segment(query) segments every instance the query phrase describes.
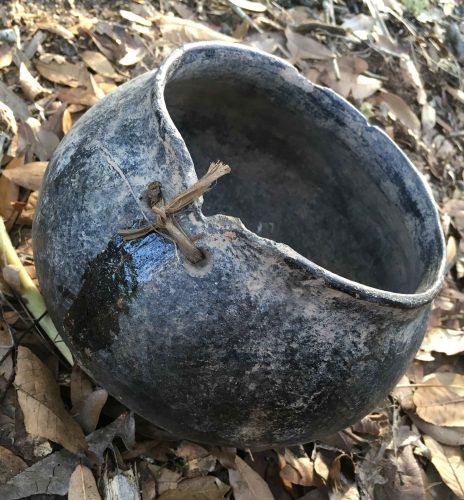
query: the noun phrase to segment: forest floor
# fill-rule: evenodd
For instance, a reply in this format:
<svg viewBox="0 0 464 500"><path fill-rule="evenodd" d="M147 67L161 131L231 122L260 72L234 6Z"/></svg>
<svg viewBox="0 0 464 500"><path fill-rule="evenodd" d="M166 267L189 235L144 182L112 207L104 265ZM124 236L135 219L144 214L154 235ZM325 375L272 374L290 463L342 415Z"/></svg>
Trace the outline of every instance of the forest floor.
<svg viewBox="0 0 464 500"><path fill-rule="evenodd" d="M250 45L291 61L311 81L331 88L346 98L397 143L426 178L438 203L447 245L449 270L443 290L435 303L429 329L419 352L395 390L375 411L351 427L316 442L256 453L245 450L211 448L183 441L176 442L126 410L78 369L67 364L48 336L43 320L24 306L24 278L15 263L5 255L9 237L2 236L0 290L0 500L28 497L125 498L162 499L242 500L341 499L440 499L464 498L464 246L464 87L462 78L464 61L464 5L458 0L203 0L142 0L93 3L89 0L12 1L0 4L0 212L21 264L37 287L31 241L31 227L42 176L57 145L82 114L120 84L159 65L173 48L192 41L225 39Z"/></svg>

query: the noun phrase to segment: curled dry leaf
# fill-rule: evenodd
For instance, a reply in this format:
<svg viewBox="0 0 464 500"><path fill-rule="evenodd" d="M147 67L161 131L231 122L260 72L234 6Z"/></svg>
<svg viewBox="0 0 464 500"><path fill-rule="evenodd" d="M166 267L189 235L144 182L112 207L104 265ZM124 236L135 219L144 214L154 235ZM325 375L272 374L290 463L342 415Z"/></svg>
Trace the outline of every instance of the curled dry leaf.
<svg viewBox="0 0 464 500"><path fill-rule="evenodd" d="M333 58L333 54L332 51L322 44L307 36L295 32L289 27L285 28L285 33L287 40L287 47L292 57L292 61L295 62L302 59L309 59L324 60Z"/></svg>
<svg viewBox="0 0 464 500"><path fill-rule="evenodd" d="M20 166L24 164L24 157L13 158L3 169L0 179L0 216L3 217L6 223L7 229L9 229L13 222L16 212L12 204L18 200L19 194L19 186L10 180L4 175L5 171Z"/></svg>
<svg viewBox="0 0 464 500"><path fill-rule="evenodd" d="M229 0L230 3L240 8L248 11L261 13L266 11L267 9L266 5L260 2L247 0Z"/></svg>
<svg viewBox="0 0 464 500"><path fill-rule="evenodd" d="M229 474L229 482L232 487L234 496L236 500L274 500L274 498L269 487L262 477L250 467L239 457L235 455L234 468L228 468Z"/></svg>
<svg viewBox="0 0 464 500"><path fill-rule="evenodd" d="M413 399L416 406L416 412L422 419L436 425L458 427L464 426L464 375L452 373L434 373L425 377L420 387L416 389Z"/></svg>
<svg viewBox="0 0 464 500"><path fill-rule="evenodd" d="M426 352L441 352L451 356L464 351L464 332L457 330L442 328L432 328L428 330L420 349Z"/></svg>
<svg viewBox="0 0 464 500"><path fill-rule="evenodd" d="M14 500L35 495L45 494L52 495L67 495L70 477L82 458L65 450L60 450L49 455L14 477L5 484L0 484L0 499L5 500ZM86 438L90 451L101 466L104 461L103 453L112 443L116 436L121 438L128 447L133 440L134 428L134 420L132 414L123 414L109 425L94 432Z"/></svg>
<svg viewBox="0 0 464 500"><path fill-rule="evenodd" d="M179 483L176 489L167 491L159 496L159 500L222 500L231 488L214 476L205 476L190 479L186 479Z"/></svg>
<svg viewBox="0 0 464 500"><path fill-rule="evenodd" d="M97 73L103 76L116 80L123 80L124 78L116 72L114 68L108 59L104 55L99 52L95 51L85 50L81 55L83 60L87 66Z"/></svg>
<svg viewBox="0 0 464 500"><path fill-rule="evenodd" d="M13 59L13 48L9 45L5 43L0 43L0 69L3 68L8 67L11 63Z"/></svg>
<svg viewBox="0 0 464 500"><path fill-rule="evenodd" d="M119 12L122 18L126 19L127 21L139 24L143 26L150 27L152 25L151 21L139 15L127 10L121 9Z"/></svg>
<svg viewBox="0 0 464 500"><path fill-rule="evenodd" d="M25 64L21 61L19 72L20 85L25 95L33 102L39 95L50 92L49 90L44 88L38 81L38 80L33 77Z"/></svg>
<svg viewBox="0 0 464 500"><path fill-rule="evenodd" d="M177 489L178 484L182 477L181 472L173 471L167 468L152 464L148 464L149 469L155 478L158 488L158 494L161 495L165 492Z"/></svg>
<svg viewBox="0 0 464 500"><path fill-rule="evenodd" d="M0 484L4 484L10 479L25 470L28 466L23 460L8 449L0 445Z"/></svg>
<svg viewBox="0 0 464 500"><path fill-rule="evenodd" d="M392 452L388 453L387 462L383 470L387 480L384 484L377 484L375 487L375 499L396 499L425 500L426 496L425 487L420 467L412 451L412 446L407 446L398 451L397 456Z"/></svg>
<svg viewBox="0 0 464 500"><path fill-rule="evenodd" d="M220 41L237 42L234 38L224 35L202 24L185 19L169 16L160 15L160 16L156 18L156 22L161 32L163 39L176 46L180 46L186 43L198 41Z"/></svg>
<svg viewBox="0 0 464 500"><path fill-rule="evenodd" d="M30 116L27 104L24 100L12 91L4 82L0 81L0 101L11 109L15 118L18 120L26 120Z"/></svg>
<svg viewBox="0 0 464 500"><path fill-rule="evenodd" d="M76 364L72 367L70 387L71 400L73 407L77 407L83 403L93 391L93 385L91 380L81 368Z"/></svg>
<svg viewBox="0 0 464 500"><path fill-rule="evenodd" d="M90 469L84 465L78 464L70 478L68 494L68 500L102 500L98 490L95 479Z"/></svg>
<svg viewBox="0 0 464 500"><path fill-rule="evenodd" d="M33 162L25 164L5 170L3 174L6 178L18 185L32 191L36 191L40 190L44 174L49 163L45 161L40 161L38 162Z"/></svg>
<svg viewBox="0 0 464 500"><path fill-rule="evenodd" d="M37 70L43 77L52 82L69 86L70 87L78 87L84 85L87 80L87 71L85 67L82 63L76 64L71 63L60 57L58 60L55 58L48 58L35 61L35 66Z"/></svg>
<svg viewBox="0 0 464 500"><path fill-rule="evenodd" d="M106 390L102 389L98 389L90 394L81 404L76 407L74 407L72 413L75 420L79 423L85 434L88 434L92 432L96 429L102 409L108 398L108 394Z"/></svg>
<svg viewBox="0 0 464 500"><path fill-rule="evenodd" d="M19 346L18 351L15 383L17 390L19 403L24 416L25 429L31 435L45 438L58 443L73 453L82 453L88 448L83 431L67 412L61 399L59 387L50 371L29 349L23 346Z"/></svg>
<svg viewBox="0 0 464 500"><path fill-rule="evenodd" d="M438 442L448 446L460 446L464 445L464 427L448 427L438 426L425 421L413 413L409 412L408 415L416 427L426 434L430 436Z"/></svg>
<svg viewBox="0 0 464 500"><path fill-rule="evenodd" d="M60 25L55 23L44 22L40 22L36 24L37 28L41 30L47 31L62 37L63 38L70 41L74 39L74 35L71 31Z"/></svg>
<svg viewBox="0 0 464 500"><path fill-rule="evenodd" d="M314 476L314 464L305 453L301 456L297 456L290 450L286 447L284 454L285 466L280 471L280 477L285 481L304 486L313 486L317 484L317 481Z"/></svg>
<svg viewBox="0 0 464 500"><path fill-rule="evenodd" d="M389 113L393 119L400 122L408 129L416 134L419 134L421 129L421 124L419 120L408 104L399 96L395 94L387 92L382 92L380 96L380 100L385 103L386 103L389 109Z"/></svg>
<svg viewBox="0 0 464 500"><path fill-rule="evenodd" d="M424 441L431 454L431 461L448 487L453 491L458 498L464 498L464 461L462 457L461 449L458 447L450 447L442 445L429 436L424 435Z"/></svg>

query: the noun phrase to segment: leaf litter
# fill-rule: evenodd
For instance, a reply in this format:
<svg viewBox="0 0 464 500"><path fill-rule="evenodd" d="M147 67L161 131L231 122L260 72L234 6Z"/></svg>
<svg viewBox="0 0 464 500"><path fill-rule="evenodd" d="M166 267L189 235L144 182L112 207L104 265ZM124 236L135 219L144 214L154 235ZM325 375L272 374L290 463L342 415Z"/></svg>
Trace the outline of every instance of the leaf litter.
<svg viewBox="0 0 464 500"><path fill-rule="evenodd" d="M301 446L256 453L240 450L209 448L194 443L173 441L161 431L134 418L102 388L98 387L76 366L71 370L46 354L52 347L13 295L20 287L18 269L2 264L0 287L5 330L0 352L0 498L7 500L35 494L67 495L71 498L100 498L107 493L108 485L138 483L144 499L320 499L463 498L464 392L464 159L463 10L459 2L396 0L313 1L173 0L94 4L91 11L85 1L58 0L53 6L39 0L32 5L15 1L0 7L3 27L0 31L0 213L30 274L35 277L30 233L37 195L48 162L61 139L84 112L123 82L155 67L175 48L189 42L218 40L248 44L288 60L315 83L329 87L346 98L401 146L428 182L440 209L448 250L449 271L443 289L434 306L430 326L416 359L388 398L374 412L344 431ZM323 8L334 5L333 17Z"/></svg>

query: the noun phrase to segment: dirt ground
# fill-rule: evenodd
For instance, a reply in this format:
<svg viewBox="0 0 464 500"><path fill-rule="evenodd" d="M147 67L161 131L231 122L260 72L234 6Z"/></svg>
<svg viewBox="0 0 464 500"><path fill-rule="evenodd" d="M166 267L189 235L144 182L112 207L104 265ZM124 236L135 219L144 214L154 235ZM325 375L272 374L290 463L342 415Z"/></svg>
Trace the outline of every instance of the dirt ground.
<svg viewBox="0 0 464 500"><path fill-rule="evenodd" d="M0 2L0 213L6 225L0 228L0 498L119 498L215 500L368 499L464 499L464 292L464 149L464 4L458 0L160 0L108 1L97 3L89 0L27 1ZM425 340L403 379L385 401L357 424L317 442L262 452L208 447L173 439L125 409L70 362L69 353L46 315L36 279L31 241L31 226L43 174L58 143L83 113L123 82L156 67L176 47L188 42L219 39L244 43L289 60L311 81L334 89L395 140L429 182L436 199L447 244L449 270L443 290L436 301Z"/></svg>

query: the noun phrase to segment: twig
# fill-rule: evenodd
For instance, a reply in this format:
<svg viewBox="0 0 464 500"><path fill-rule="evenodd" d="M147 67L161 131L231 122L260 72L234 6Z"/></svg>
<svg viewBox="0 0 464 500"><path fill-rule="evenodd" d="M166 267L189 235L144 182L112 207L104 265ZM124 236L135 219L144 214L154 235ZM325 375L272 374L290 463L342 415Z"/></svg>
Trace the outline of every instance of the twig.
<svg viewBox="0 0 464 500"><path fill-rule="evenodd" d="M20 280L21 290L20 296L30 314L63 356L72 366L73 358L68 348L62 339L47 312L46 306L43 298L33 281L22 264L12 244L3 220L0 216L0 253L2 260L1 264L14 266L18 271Z"/></svg>

